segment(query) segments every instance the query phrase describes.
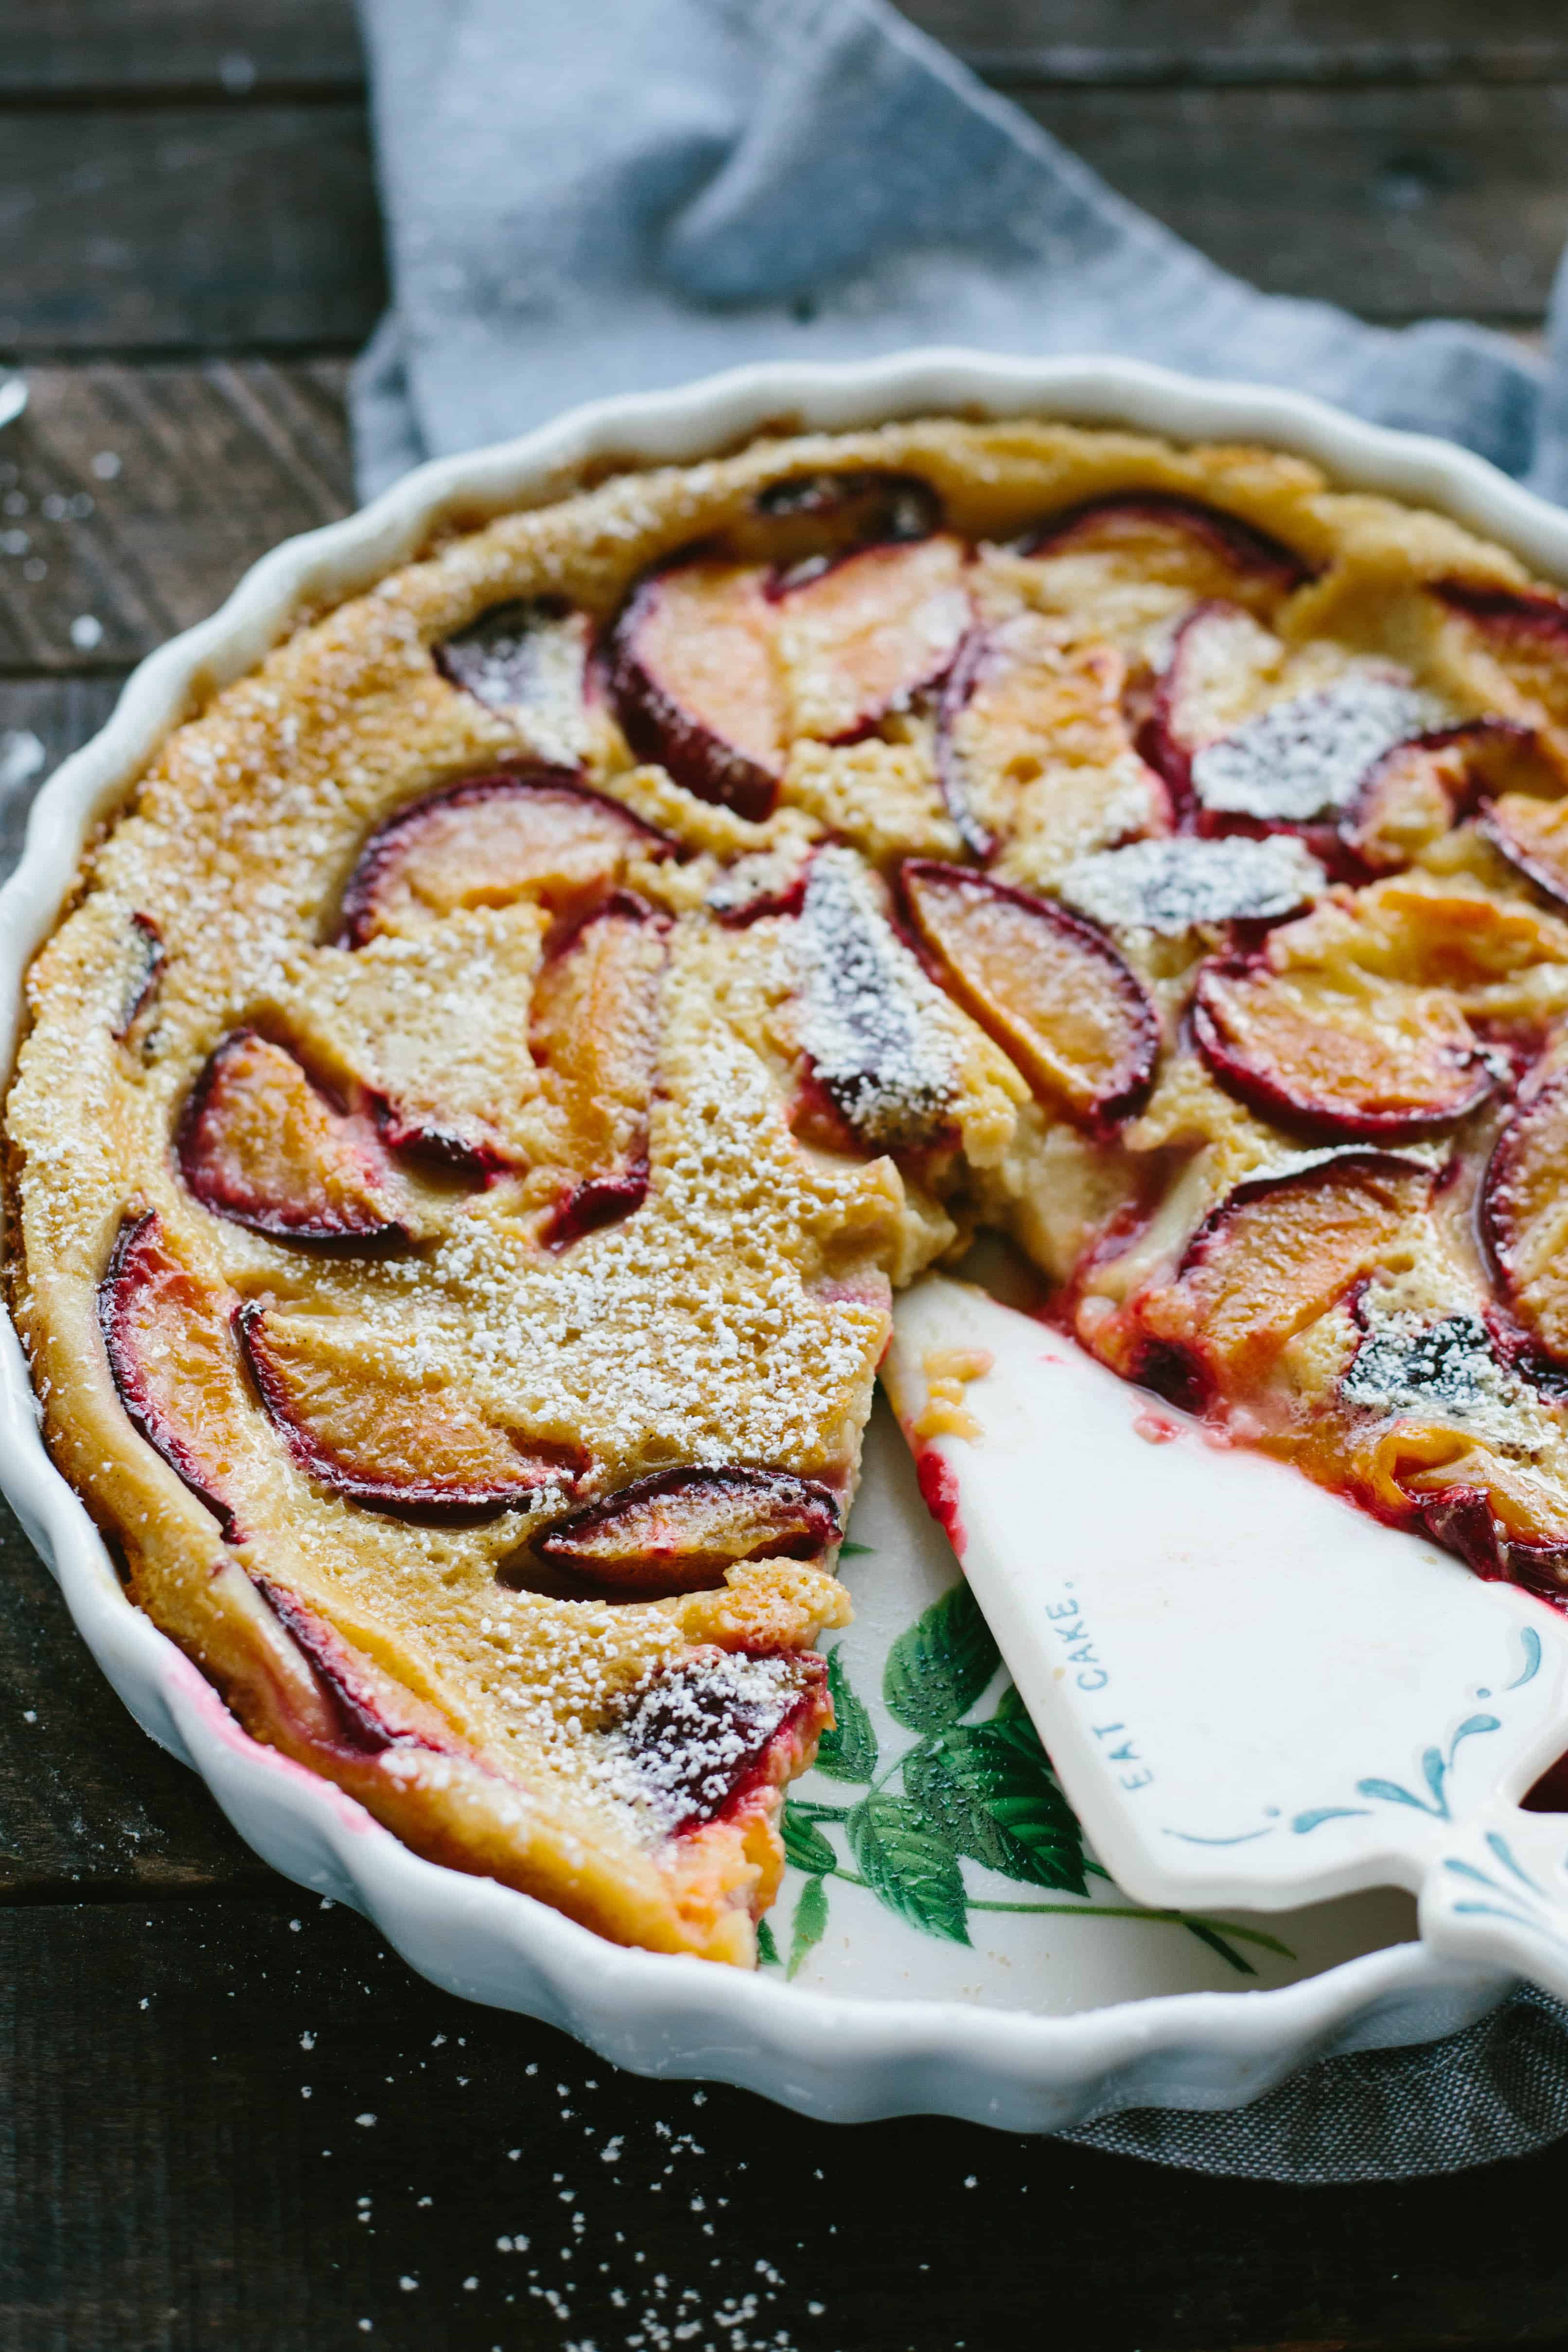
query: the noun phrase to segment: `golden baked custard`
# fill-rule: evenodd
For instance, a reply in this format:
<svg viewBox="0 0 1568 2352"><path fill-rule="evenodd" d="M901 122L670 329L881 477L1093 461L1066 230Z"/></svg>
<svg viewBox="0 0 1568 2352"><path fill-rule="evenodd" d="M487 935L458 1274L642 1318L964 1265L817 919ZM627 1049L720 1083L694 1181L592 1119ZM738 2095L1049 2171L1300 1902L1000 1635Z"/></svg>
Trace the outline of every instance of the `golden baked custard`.
<svg viewBox="0 0 1568 2352"><path fill-rule="evenodd" d="M755 446L694 468L628 474L456 536L321 616L174 731L84 865L76 900L30 972L30 1024L7 1105L12 1289L55 1456L110 1537L134 1599L199 1663L253 1735L338 1782L422 1853L521 1886L619 1940L746 1963L781 1871L780 1795L831 1717L816 1636L848 1612L835 1569L894 1287L997 1229L1031 1261L1047 1311L1119 1371L1549 1599L1568 1589L1568 602L1438 516L1337 491L1294 458L1036 424L933 421Z"/></svg>

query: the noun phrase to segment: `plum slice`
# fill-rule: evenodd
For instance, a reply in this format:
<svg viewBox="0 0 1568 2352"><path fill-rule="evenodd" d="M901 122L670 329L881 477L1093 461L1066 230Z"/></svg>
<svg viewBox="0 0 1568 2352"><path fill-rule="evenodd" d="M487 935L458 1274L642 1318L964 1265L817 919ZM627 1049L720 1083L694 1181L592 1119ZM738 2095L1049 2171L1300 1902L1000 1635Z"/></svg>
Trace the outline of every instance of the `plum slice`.
<svg viewBox="0 0 1568 2352"><path fill-rule="evenodd" d="M460 909L413 940L406 933L379 933L357 950L320 949L276 983L261 1007L264 1017L295 1040L313 1068L350 1103L371 1107L383 1141L395 1151L481 1181L531 1163L538 1084L528 1043L530 1007L552 921L546 910L525 900L510 908Z"/></svg>
<svg viewBox="0 0 1568 2352"><path fill-rule="evenodd" d="M1521 1324L1552 1361L1568 1365L1568 1073L1560 1072L1531 1088L1515 1108L1494 1147L1480 1189L1481 1232L1503 1289Z"/></svg>
<svg viewBox="0 0 1568 2352"><path fill-rule="evenodd" d="M812 863L795 938L796 981L800 1003L800 1038L813 1079L855 1139L873 1151L913 1149L937 1139L956 1090L957 1074L949 1037L941 1025L942 1000L881 913L868 878L851 852L831 847L818 853Z"/></svg>
<svg viewBox="0 0 1568 2352"><path fill-rule="evenodd" d="M418 919L438 918L459 909L503 907L527 896L560 916L574 917L617 885L633 858L664 858L676 854L676 845L619 803L588 788L570 771L537 766L469 780L423 798L388 818L366 840L343 891L338 944L356 949L374 935Z"/></svg>
<svg viewBox="0 0 1568 2352"><path fill-rule="evenodd" d="M1352 802L1370 768L1394 748L1436 727L1443 716L1441 706L1400 680L1357 669L1321 690L1275 703L1226 736L1199 745L1190 762L1191 787L1201 807L1213 813L1251 818L1266 824L1298 824L1337 815Z"/></svg>
<svg viewBox="0 0 1568 2352"><path fill-rule="evenodd" d="M1447 830L1473 796L1470 767L1458 730L1396 744L1376 759L1363 775L1339 821L1339 837L1363 865L1377 870L1397 870Z"/></svg>
<svg viewBox="0 0 1568 2352"><path fill-rule="evenodd" d="M1503 1408L1522 1393L1522 1382L1503 1365L1487 1324L1475 1313L1458 1310L1432 1319L1413 1311L1368 1317L1366 1292L1357 1299L1357 1318L1366 1333L1340 1386L1345 1400L1377 1414L1414 1415L1460 1423L1480 1413Z"/></svg>
<svg viewBox="0 0 1568 2352"><path fill-rule="evenodd" d="M1356 1295L1356 1314L1366 1333L1341 1388L1346 1402L1368 1410L1379 1424L1363 1461L1374 1507L1409 1507L1417 1524L1489 1578L1506 1578L1562 1604L1568 1603L1568 1528L1550 1493L1516 1458L1510 1436L1528 1447L1531 1424L1542 1421L1541 1397L1514 1367L1522 1358L1518 1334L1493 1330L1490 1318L1465 1307L1437 1317L1381 1304L1370 1314L1371 1286ZM1528 1367L1537 1381L1545 1368L1538 1358Z"/></svg>
<svg viewBox="0 0 1568 2352"><path fill-rule="evenodd" d="M773 811L784 765L787 710L774 646L775 613L768 594L769 573L763 567L736 565L699 557L669 563L645 576L633 589L614 627L611 648L611 689L626 739L639 757L661 762L678 783L704 801L730 807L746 819L762 820Z"/></svg>
<svg viewBox="0 0 1568 2352"><path fill-rule="evenodd" d="M539 757L569 768L583 761L591 746L591 732L585 722L589 662L595 633L590 616L557 597L511 601L487 610L468 628L432 648L436 666L451 683L512 721L527 736L530 747Z"/></svg>
<svg viewBox="0 0 1568 2352"><path fill-rule="evenodd" d="M1180 589L1201 600L1225 598L1268 611L1312 575L1305 562L1280 541L1203 501L1151 490L1094 500L1057 514L1022 537L1018 551L1032 558L1094 557L1121 574Z"/></svg>
<svg viewBox="0 0 1568 2352"><path fill-rule="evenodd" d="M1107 929L1144 929L1167 937L1179 937L1200 924L1273 922L1298 911L1328 886L1325 869L1299 839L1284 834L1257 839L1240 835L1214 840L1188 835L1142 841L1079 858L1067 871L1060 883L1062 897L1074 910Z"/></svg>
<svg viewBox="0 0 1568 2352"><path fill-rule="evenodd" d="M587 921L544 967L534 993L531 1043L543 1091L563 1121L566 1187L543 1232L546 1246L562 1249L588 1233L626 1217L642 1204L648 1184L648 1120L658 1062L660 1000L668 952L668 924L643 903L622 893Z"/></svg>
<svg viewBox="0 0 1568 2352"><path fill-rule="evenodd" d="M1094 926L1050 901L968 869L927 860L910 860L901 869L901 886L912 924L953 994L1012 1058L1037 1096L1090 1124L1106 1125L1132 1113L1152 1086L1160 1036L1158 1014L1142 985L1110 940Z"/></svg>
<svg viewBox="0 0 1568 2352"><path fill-rule="evenodd" d="M706 894L705 904L720 923L728 928L742 929L766 916L799 913L804 898L815 844L809 839L790 841L775 848L746 854L733 860L720 874Z"/></svg>
<svg viewBox="0 0 1568 2352"><path fill-rule="evenodd" d="M261 1577L253 1578L256 1588L309 1664L324 1716L328 1744L355 1759L378 1756L394 1748L431 1748L434 1743L421 1732L395 1727L386 1721L352 1670L353 1651L328 1621L278 1584Z"/></svg>
<svg viewBox="0 0 1568 2352"><path fill-rule="evenodd" d="M1192 1034L1205 1062L1222 1085L1262 1116L1316 1138L1410 1139L1439 1131L1474 1110L1493 1088L1495 1072L1456 999L1446 990L1418 988L1315 967L1281 968L1265 950L1211 959L1200 971L1192 1006Z"/></svg>
<svg viewBox="0 0 1568 2352"><path fill-rule="evenodd" d="M776 578L803 577L859 548L873 544L910 541L930 536L942 527L943 503L931 485L917 475L888 469L852 468L817 471L787 477L764 488L752 501L752 518L731 535L741 553L770 560Z"/></svg>
<svg viewBox="0 0 1568 2352"><path fill-rule="evenodd" d="M1363 866L1389 871L1407 864L1490 793L1525 800L1543 788L1551 797L1561 782L1541 756L1536 730L1517 721L1489 716L1426 732L1392 747L1368 768L1339 820L1339 838ZM1510 856L1501 830L1491 835L1497 846Z"/></svg>
<svg viewBox="0 0 1568 2352"><path fill-rule="evenodd" d="M1191 798L1193 758L1203 746L1224 738L1255 707L1282 656L1282 644L1247 612L1229 601L1215 600L1198 604L1178 626L1156 691L1152 711L1141 740L1148 756L1180 801Z"/></svg>
<svg viewBox="0 0 1568 2352"><path fill-rule="evenodd" d="M1232 604L1215 602L1197 606L1177 630L1146 734L1147 752L1179 798L1194 800L1208 818L1270 825L1298 825L1339 815L1352 803L1369 770L1394 747L1442 726L1444 707L1411 687L1403 674L1361 662L1319 690L1278 698L1278 686L1288 662L1286 648L1248 614Z"/></svg>
<svg viewBox="0 0 1568 2352"><path fill-rule="evenodd" d="M1568 719L1568 597L1449 579L1435 584L1434 593L1451 612L1463 617L1477 631L1512 684L1540 707L1559 727Z"/></svg>
<svg viewBox="0 0 1568 2352"><path fill-rule="evenodd" d="M289 1317L253 1300L237 1309L234 1325L262 1405L306 1475L345 1500L394 1516L434 1522L473 1523L526 1505L543 1488L572 1486L584 1467L580 1449L515 1434L497 1425L455 1384L428 1385L382 1368L372 1354L375 1335L362 1332L363 1349L335 1318Z"/></svg>
<svg viewBox="0 0 1568 2352"><path fill-rule="evenodd" d="M149 1211L123 1220L97 1293L97 1316L113 1381L127 1414L140 1434L218 1519L226 1539L237 1540L233 1507L225 1492L233 1486L233 1465L221 1442L225 1418L221 1401L232 1391L236 1375L225 1301L174 1254L156 1213Z"/></svg>
<svg viewBox="0 0 1568 2352"><path fill-rule="evenodd" d="M777 1470L739 1467L675 1469L651 1474L552 1527L534 1547L542 1558L616 1591L643 1595L696 1590L721 1582L730 1566L760 1557L816 1558L838 1539L841 1530L836 1497L821 1482Z"/></svg>
<svg viewBox="0 0 1568 2352"><path fill-rule="evenodd" d="M921 540L865 547L800 582L785 579L774 584L777 656L786 684L793 732L834 742L853 740L942 681L971 624L972 609L964 578L968 551L957 538L942 532Z"/></svg>
<svg viewBox="0 0 1568 2352"><path fill-rule="evenodd" d="M353 1253L393 1247L407 1236L392 1208L390 1171L372 1122L334 1108L290 1053L247 1028L226 1035L209 1057L187 1101L178 1129L176 1148L182 1174L194 1197L213 1213L272 1239Z"/></svg>
<svg viewBox="0 0 1568 2352"><path fill-rule="evenodd" d="M939 711L936 761L944 801L967 846L983 859L994 856L1017 801L1030 792L1050 835L1084 852L1170 827L1170 803L1163 783L1133 750L1121 707L1127 664L1111 644L1074 644L1059 622L1028 611L970 631L944 687Z"/></svg>
<svg viewBox="0 0 1568 2352"><path fill-rule="evenodd" d="M1489 803L1479 819L1479 830L1511 865L1560 905L1568 905L1568 800L1545 801L1525 793L1508 793Z"/></svg>
<svg viewBox="0 0 1568 2352"><path fill-rule="evenodd" d="M832 1715L824 1661L814 1654L726 1652L715 1649L697 1651L647 1678L603 1739L610 1786L647 1805L666 1835L680 1835L737 1811L753 1792L772 1788L804 1766Z"/></svg>
<svg viewBox="0 0 1568 2352"><path fill-rule="evenodd" d="M1384 1152L1342 1152L1306 1169L1247 1181L1236 1188L1202 1224L1186 1247L1174 1282L1147 1295L1136 1308L1142 1328L1154 1341L1202 1367L1205 1383L1245 1395L1264 1380L1288 1341L1326 1312L1403 1242L1432 1197L1433 1172Z"/></svg>
<svg viewBox="0 0 1568 2352"><path fill-rule="evenodd" d="M132 914L130 927L131 972L121 1011L111 1033L117 1042L123 1042L152 999L157 988L166 957L159 927L151 916L139 911Z"/></svg>
<svg viewBox="0 0 1568 2352"><path fill-rule="evenodd" d="M1513 1582L1560 1607L1568 1606L1568 1535L1519 1534L1494 1507L1498 1497L1485 1487L1461 1483L1415 1496L1419 1522L1433 1539L1457 1554L1485 1580Z"/></svg>

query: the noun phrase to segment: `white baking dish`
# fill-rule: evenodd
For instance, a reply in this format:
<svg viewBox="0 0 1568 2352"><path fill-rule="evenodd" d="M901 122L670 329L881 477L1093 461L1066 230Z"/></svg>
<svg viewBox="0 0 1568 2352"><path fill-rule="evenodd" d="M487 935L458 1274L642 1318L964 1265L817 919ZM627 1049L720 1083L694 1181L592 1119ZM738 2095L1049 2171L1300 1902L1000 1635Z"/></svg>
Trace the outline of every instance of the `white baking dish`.
<svg viewBox="0 0 1568 2352"><path fill-rule="evenodd" d="M1171 1991L1105 2002L1096 1980L1130 1990L1200 1980L1164 1962L1105 1973L1073 1946L1080 1926L1109 1934L1111 1913L1064 1919L1054 1991L1020 1983L1013 1948L949 1946L946 1967L922 1969L854 1891L797 1981L615 1948L517 1892L418 1860L333 1788L247 1738L190 1663L127 1600L86 1510L47 1458L19 1343L8 1324L0 1334L0 1483L57 1576L75 1622L110 1681L150 1734L195 1766L247 1842L290 1878L362 1908L414 1966L454 1992L550 2020L634 2070L726 2078L816 2116L844 2120L934 2109L1018 2129L1058 2129L1125 2105L1234 2106L1311 2058L1343 2050L1419 2041L1460 2028L1506 1997L1511 1954L1479 1919L1465 1958L1439 1959L1401 1933L1396 1909L1300 1923L1298 1947L1319 1971L1257 1992ZM20 869L0 895L0 1011L10 1061L26 961L54 923L90 829L118 803L169 726L259 659L301 612L349 596L418 551L434 527L562 496L588 463L694 461L788 418L805 429L851 429L919 413L1025 414L1141 428L1183 439L1254 439L1316 459L1338 482L1435 506L1512 548L1536 571L1568 582L1568 519L1473 457L1436 441L1368 426L1303 396L1242 385L1207 384L1140 363L1089 359L1035 363L939 349L862 365L747 368L671 392L594 404L511 444L420 467L363 513L284 544L253 568L221 611L142 663L103 732L63 766L38 798ZM942 1575L887 1462L862 1506L888 1520L882 1549L903 1601L938 1589Z"/></svg>

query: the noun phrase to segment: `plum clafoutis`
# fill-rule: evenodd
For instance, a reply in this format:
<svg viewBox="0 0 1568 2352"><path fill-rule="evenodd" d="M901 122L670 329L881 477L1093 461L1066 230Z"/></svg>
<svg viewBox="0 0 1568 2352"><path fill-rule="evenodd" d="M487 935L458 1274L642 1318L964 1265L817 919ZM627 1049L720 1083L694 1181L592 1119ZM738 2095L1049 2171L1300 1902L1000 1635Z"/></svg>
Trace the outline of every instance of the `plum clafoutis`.
<svg viewBox="0 0 1568 2352"><path fill-rule="evenodd" d="M1026 420L913 419L862 433L769 436L700 465L618 468L441 541L291 635L164 737L30 971L30 1022L6 1109L12 1287L52 1452L118 1548L132 1597L199 1663L247 1732L337 1784L424 1856L519 1887L620 1942L749 1966L783 1870L782 1796L833 1717L820 1637L849 1614L838 1566L894 1291L990 1232L1030 1261L1042 1313L1117 1372L1557 1605L1568 1592L1568 601L1449 521L1332 487L1296 458Z"/></svg>

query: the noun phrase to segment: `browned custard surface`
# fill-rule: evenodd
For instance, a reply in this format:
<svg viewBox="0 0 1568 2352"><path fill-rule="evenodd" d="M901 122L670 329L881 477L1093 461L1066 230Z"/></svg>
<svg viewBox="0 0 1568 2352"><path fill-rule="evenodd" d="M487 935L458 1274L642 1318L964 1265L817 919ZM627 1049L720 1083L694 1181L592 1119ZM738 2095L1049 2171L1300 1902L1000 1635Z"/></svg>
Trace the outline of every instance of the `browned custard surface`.
<svg viewBox="0 0 1568 2352"><path fill-rule="evenodd" d="M816 1637L848 1613L835 1570L893 1289L994 1227L1027 1254L1058 1317L1102 1359L1374 1508L1554 1599L1567 1587L1568 603L1446 519L1331 488L1297 459L1037 424L936 421L757 445L700 467L633 474L454 537L295 634L171 735L83 866L79 892L29 974L30 1024L7 1105L13 1293L56 1458L110 1538L137 1601L195 1658L252 1733L337 1781L421 1853L522 1887L621 1941L745 1962L780 1874L780 1794L830 1717Z"/></svg>

